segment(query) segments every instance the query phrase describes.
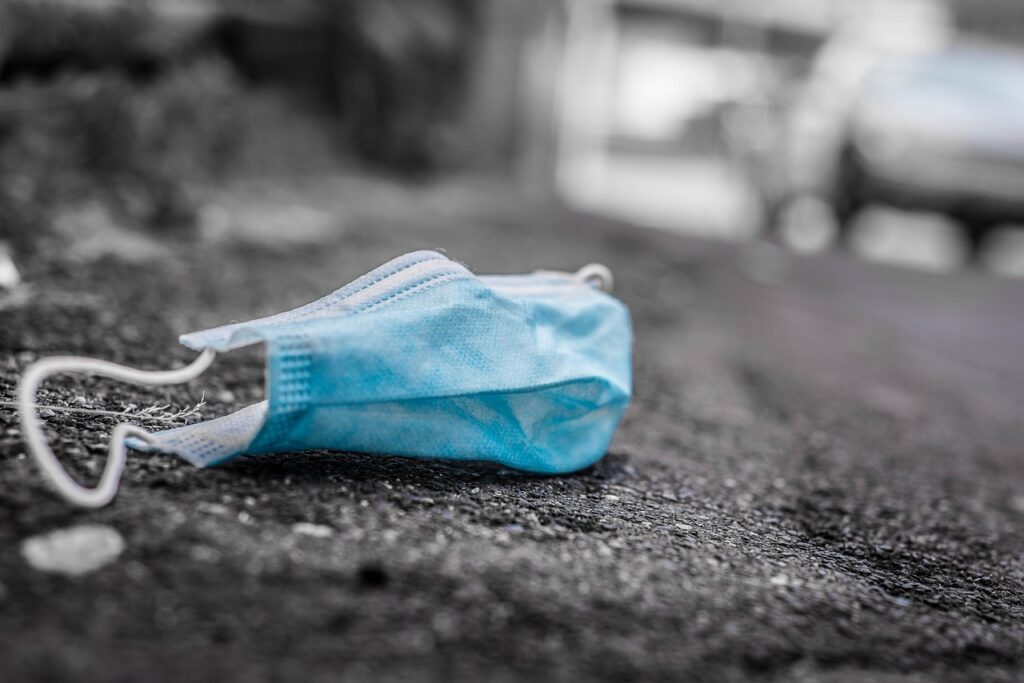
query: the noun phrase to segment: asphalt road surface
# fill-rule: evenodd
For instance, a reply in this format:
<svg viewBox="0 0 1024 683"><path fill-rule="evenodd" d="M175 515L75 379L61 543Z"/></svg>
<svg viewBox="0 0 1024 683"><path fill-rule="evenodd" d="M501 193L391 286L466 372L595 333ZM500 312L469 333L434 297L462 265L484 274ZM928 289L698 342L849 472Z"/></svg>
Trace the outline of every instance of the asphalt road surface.
<svg viewBox="0 0 1024 683"><path fill-rule="evenodd" d="M1024 678L1024 362L1024 283L972 273L938 275L867 264L839 255L795 257L766 244L730 246L641 231L593 218L415 190L397 195L365 188L344 212L325 200L326 231L291 240L288 231L244 240L227 228L184 242L155 242L128 255L71 249L22 266L28 286L0 297L0 398L10 402L20 369L42 354L81 353L154 369L183 364L193 356L174 341L181 332L282 310L309 301L405 250L442 247L480 273L575 268L594 260L609 264L635 323L635 401L606 458L589 470L567 477L535 477L485 465L460 465L320 451L242 459L213 470L198 470L172 457L133 453L115 504L95 512L73 510L50 494L25 453L14 412L5 403L0 413L0 674L3 680L416 681L420 680L1009 681ZM49 382L39 401L58 407L134 412L169 404L138 423L158 429L205 396L202 419L233 411L262 397L261 355L251 350L221 356L207 375L182 387L144 389L68 376ZM41 534L97 524L124 543L103 565L74 577L41 570L30 549ZM99 475L112 416L46 411L52 441L71 469L86 479Z"/></svg>

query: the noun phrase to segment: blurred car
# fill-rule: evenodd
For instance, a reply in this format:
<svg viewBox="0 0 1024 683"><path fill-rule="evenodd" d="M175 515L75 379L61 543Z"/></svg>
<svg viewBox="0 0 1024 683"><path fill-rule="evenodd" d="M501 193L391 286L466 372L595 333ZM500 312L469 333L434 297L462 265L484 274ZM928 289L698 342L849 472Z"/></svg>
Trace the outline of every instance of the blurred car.
<svg viewBox="0 0 1024 683"><path fill-rule="evenodd" d="M839 62L843 69L823 68L809 82L790 113L781 154L780 172L765 188L768 215L777 223L790 201L810 195L827 200L835 210L841 238L848 237L854 217L867 205L881 203L905 209L940 212L963 223L971 250L976 254L986 234L1000 223L1024 221L1024 54L1008 49L966 44L918 46L897 50L852 50L847 46Z"/></svg>
<svg viewBox="0 0 1024 683"><path fill-rule="evenodd" d="M1014 52L975 47L955 47L927 56L886 65L871 76L851 117L848 138L841 154L838 185L835 189L835 201L842 225L867 203L880 202L900 207L939 211L963 222L968 241L976 252L987 232L1001 223L1024 221L1024 56Z"/></svg>

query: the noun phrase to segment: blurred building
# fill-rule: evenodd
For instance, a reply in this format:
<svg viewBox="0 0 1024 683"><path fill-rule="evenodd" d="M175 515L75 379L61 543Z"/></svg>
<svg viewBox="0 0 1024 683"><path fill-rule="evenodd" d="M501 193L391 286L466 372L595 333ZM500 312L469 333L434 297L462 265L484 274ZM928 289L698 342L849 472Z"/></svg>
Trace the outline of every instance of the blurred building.
<svg viewBox="0 0 1024 683"><path fill-rule="evenodd" d="M757 121L736 119L737 105L787 99L824 43L842 27L871 17L876 25L890 23L895 33L908 33L915 23L944 21L947 6L938 0L775 0L757 3L713 0L492 0L486 4L469 114L468 145L478 165L506 167L526 185L541 191L551 187L577 205L625 215L643 222L735 235L748 234L759 220L757 201L745 180L746 170L735 166L729 138L734 132L751 137L768 134L757 130Z"/></svg>
<svg viewBox="0 0 1024 683"><path fill-rule="evenodd" d="M821 161L821 139L838 136L859 72L866 71L870 50L931 41L952 29L1010 42L1024 34L1024 6L1015 0L467 0L139 0L0 0L0 132L30 127L40 94L67 99L93 81L142 92L197 61L222 64L223 98L274 87L291 103L313 104L338 142L338 152L391 171L418 173L463 167L511 176L526 190L645 224L730 237L749 236L763 225L782 177L780 155ZM812 162L796 164L800 173L817 179L824 172ZM199 110L210 97L195 97L188 107ZM838 83L827 96L814 87Z"/></svg>

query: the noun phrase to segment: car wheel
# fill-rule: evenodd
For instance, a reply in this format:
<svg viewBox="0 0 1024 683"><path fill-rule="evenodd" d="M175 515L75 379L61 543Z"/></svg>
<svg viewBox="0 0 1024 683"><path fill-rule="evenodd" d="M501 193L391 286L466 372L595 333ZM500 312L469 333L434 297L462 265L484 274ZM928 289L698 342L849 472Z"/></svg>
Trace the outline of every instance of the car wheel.
<svg viewBox="0 0 1024 683"><path fill-rule="evenodd" d="M836 186L833 195L833 200L839 231L838 237L840 244L849 245L854 220L866 205L864 186L864 174L852 149L848 147L842 152Z"/></svg>
<svg viewBox="0 0 1024 683"><path fill-rule="evenodd" d="M779 242L783 241L783 227L781 218L784 207L788 200L786 199L765 200L762 206L762 234L765 240L775 242Z"/></svg>
<svg viewBox="0 0 1024 683"><path fill-rule="evenodd" d="M964 237L967 249L966 259L969 263L976 264L980 263L984 245L986 239L993 226L990 222L977 219L964 219Z"/></svg>

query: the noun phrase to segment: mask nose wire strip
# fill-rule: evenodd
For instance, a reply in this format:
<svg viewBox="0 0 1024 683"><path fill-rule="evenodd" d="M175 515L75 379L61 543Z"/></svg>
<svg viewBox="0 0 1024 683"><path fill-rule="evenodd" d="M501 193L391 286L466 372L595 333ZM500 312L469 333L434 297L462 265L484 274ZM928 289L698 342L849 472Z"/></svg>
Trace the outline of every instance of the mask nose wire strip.
<svg viewBox="0 0 1024 683"><path fill-rule="evenodd" d="M135 437L148 442L152 435L141 427L123 423L113 428L108 449L108 457L100 480L95 488L88 488L81 485L68 474L50 448L43 431L42 422L36 413L35 400L38 387L46 378L57 373L76 372L92 374L126 382L145 385L163 385L183 383L197 377L210 366L216 354L213 349L205 349L195 361L183 368L166 371L144 371L96 359L70 356L60 356L42 359L27 367L19 383L17 398L21 428L28 452L34 458L42 473L67 501L82 507L96 508L104 506L112 500L116 493L126 460L126 438Z"/></svg>

